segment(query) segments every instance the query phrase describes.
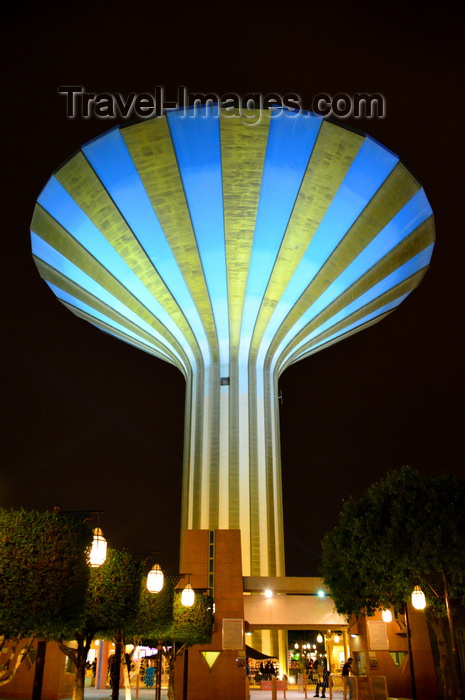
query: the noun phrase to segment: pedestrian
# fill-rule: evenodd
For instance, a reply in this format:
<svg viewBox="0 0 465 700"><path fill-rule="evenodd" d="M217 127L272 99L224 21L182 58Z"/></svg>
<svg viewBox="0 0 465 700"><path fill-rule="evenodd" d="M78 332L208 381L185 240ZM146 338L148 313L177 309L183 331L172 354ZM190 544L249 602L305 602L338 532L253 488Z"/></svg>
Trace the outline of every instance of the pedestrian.
<svg viewBox="0 0 465 700"><path fill-rule="evenodd" d="M94 659L91 665L92 675L92 685L95 686L96 673L97 661L95 658Z"/></svg>
<svg viewBox="0 0 465 700"><path fill-rule="evenodd" d="M329 683L330 672L327 668L323 668L323 670L321 678L317 684L315 690L316 691L314 697L320 697L325 698L325 692L327 687ZM321 697L319 694L319 690L323 691L322 692Z"/></svg>
<svg viewBox="0 0 465 700"><path fill-rule="evenodd" d="M346 663L343 665L342 672L344 687L348 686L349 694L348 698L352 698L353 695L352 690L352 685L355 679L349 679L350 673L352 673L352 667L353 658L349 657Z"/></svg>
<svg viewBox="0 0 465 700"><path fill-rule="evenodd" d="M345 676L343 677L349 676L351 671L352 671L351 664L352 666L353 658L349 657L347 661L343 666L342 671L342 676Z"/></svg>

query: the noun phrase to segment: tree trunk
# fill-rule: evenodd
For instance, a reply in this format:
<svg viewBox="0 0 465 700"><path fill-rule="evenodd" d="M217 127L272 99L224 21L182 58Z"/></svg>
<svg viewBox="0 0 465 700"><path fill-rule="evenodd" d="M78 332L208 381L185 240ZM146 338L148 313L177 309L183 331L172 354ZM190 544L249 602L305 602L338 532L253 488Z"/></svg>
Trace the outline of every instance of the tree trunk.
<svg viewBox="0 0 465 700"><path fill-rule="evenodd" d="M32 700L41 700L42 690L43 676L44 672L46 649L46 640L39 640L37 647L37 654L35 664L35 670L33 684L32 696Z"/></svg>
<svg viewBox="0 0 465 700"><path fill-rule="evenodd" d="M80 659L76 667L75 679L73 691L73 700L84 700L85 671L85 660Z"/></svg>
<svg viewBox="0 0 465 700"><path fill-rule="evenodd" d="M112 684L112 691L111 696L112 700L118 700L119 695L120 673L121 664L122 658L122 634L120 630L115 638L115 648L114 661L112 665L111 674Z"/></svg>
<svg viewBox="0 0 465 700"><path fill-rule="evenodd" d="M9 654L7 661L2 663L2 669L0 673L0 687L10 682L15 676L22 662L29 653L36 638L31 638L25 647L24 647L16 654L17 646L21 643L21 640L11 640L11 647L5 651L5 647L9 643L5 640L1 648L1 652L4 653ZM11 670L9 664L13 664ZM16 659L13 661L15 655L16 655Z"/></svg>
<svg viewBox="0 0 465 700"><path fill-rule="evenodd" d="M167 654L168 664L168 700L174 700L174 667L175 665L176 655L173 651Z"/></svg>
<svg viewBox="0 0 465 700"><path fill-rule="evenodd" d="M128 664L125 657L125 660L123 664L123 674L125 693L125 700L131 700L131 689L129 672L128 665Z"/></svg>
<svg viewBox="0 0 465 700"><path fill-rule="evenodd" d="M436 667L439 689L441 696L444 700L452 700L454 696L454 690L453 675L450 663L449 645L445 628L444 621L439 617L431 613L428 617L428 622L433 631L436 638L437 648L439 657L437 661Z"/></svg>

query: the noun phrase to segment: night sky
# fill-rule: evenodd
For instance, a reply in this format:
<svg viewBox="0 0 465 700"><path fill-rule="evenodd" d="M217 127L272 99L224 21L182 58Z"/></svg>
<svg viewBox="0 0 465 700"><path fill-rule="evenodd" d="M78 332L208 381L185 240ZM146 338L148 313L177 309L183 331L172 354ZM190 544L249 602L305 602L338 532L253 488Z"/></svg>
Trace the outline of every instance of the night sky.
<svg viewBox="0 0 465 700"><path fill-rule="evenodd" d="M459 3L426 4L302 2L240 4L236 3L190 3L190 11L177 3L73 4L21 6L5 25L2 41L3 97L3 213L2 217L3 357L3 444L0 472L0 507L48 509L59 503L64 510L104 510L99 522L110 544L138 551L159 550L158 562L171 574L178 570L179 531L184 410L184 380L178 370L95 329L65 310L40 278L30 254L29 227L36 198L53 171L82 144L118 124L118 119L68 119L59 85L82 85L91 92L152 92L160 84L172 100L180 84L192 91L298 94L307 107L316 93L382 92L387 106L386 119L347 120L347 124L365 131L399 155L423 185L435 213L437 242L430 269L420 286L388 319L288 369L281 378L281 430L286 562L288 575L317 575L322 536L336 524L343 498L360 494L372 482L405 463L429 475L449 472L465 478L463 451L463 330L464 82L463 27L458 15Z"/></svg>

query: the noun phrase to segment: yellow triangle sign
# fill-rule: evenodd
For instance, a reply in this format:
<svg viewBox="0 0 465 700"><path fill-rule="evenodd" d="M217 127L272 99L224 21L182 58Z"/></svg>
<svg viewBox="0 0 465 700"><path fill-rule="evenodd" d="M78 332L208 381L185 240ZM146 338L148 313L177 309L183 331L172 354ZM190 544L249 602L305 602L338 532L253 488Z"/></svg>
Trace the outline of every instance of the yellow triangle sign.
<svg viewBox="0 0 465 700"><path fill-rule="evenodd" d="M210 670L211 671L221 652L219 651L202 651L201 653L203 656Z"/></svg>

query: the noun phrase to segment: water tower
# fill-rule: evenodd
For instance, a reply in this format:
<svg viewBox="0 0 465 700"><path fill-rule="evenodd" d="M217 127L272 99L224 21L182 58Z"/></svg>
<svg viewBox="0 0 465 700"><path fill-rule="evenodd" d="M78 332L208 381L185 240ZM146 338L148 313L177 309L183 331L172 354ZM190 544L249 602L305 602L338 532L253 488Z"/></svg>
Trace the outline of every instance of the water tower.
<svg viewBox="0 0 465 700"><path fill-rule="evenodd" d="M162 117L113 129L85 145L53 174L38 199L31 226L33 255L42 277L65 306L99 328L179 368L186 380L186 408L181 529L241 529L243 575L284 575L283 525L277 381L286 367L372 325L391 313L421 281L429 263L435 238L432 211L422 188L397 156L370 137L307 113L259 112L253 126L236 114L203 109L172 112Z"/></svg>

